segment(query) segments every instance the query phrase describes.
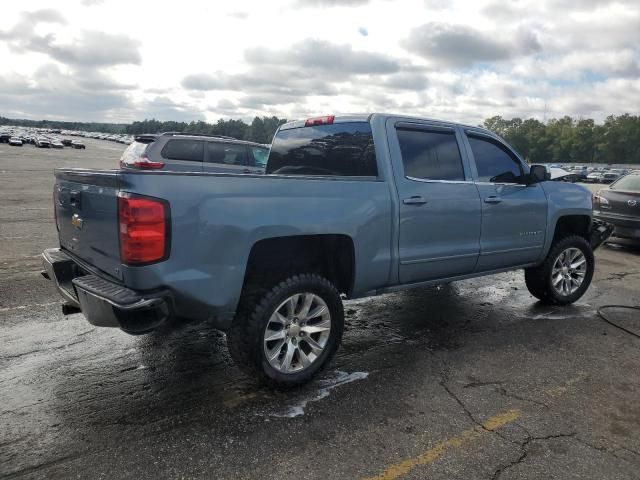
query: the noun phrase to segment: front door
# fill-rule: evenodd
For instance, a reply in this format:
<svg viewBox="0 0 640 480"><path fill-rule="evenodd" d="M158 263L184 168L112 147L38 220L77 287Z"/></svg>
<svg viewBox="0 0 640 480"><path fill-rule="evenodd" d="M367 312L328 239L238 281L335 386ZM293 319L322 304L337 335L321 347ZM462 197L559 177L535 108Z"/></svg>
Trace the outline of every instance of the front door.
<svg viewBox="0 0 640 480"><path fill-rule="evenodd" d="M455 128L413 120L401 123L391 118L387 127L393 166L399 198L399 283L413 283L467 274L473 272L478 258L481 216L481 205L477 189L470 177L470 172L459 147L459 135Z"/></svg>
<svg viewBox="0 0 640 480"><path fill-rule="evenodd" d="M477 174L476 184L482 201L482 222L480 246L480 255L476 271L488 271L528 264L538 260L542 252L545 240L547 221L547 199L541 184L526 185L525 181L528 169L509 148L497 139L479 132L467 131L467 138Z"/></svg>

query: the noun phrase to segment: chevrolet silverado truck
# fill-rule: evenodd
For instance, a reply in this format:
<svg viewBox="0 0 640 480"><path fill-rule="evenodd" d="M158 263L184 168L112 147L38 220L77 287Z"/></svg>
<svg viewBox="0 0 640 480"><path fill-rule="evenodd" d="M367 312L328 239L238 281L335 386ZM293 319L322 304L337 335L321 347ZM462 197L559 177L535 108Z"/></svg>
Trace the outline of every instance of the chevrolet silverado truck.
<svg viewBox="0 0 640 480"><path fill-rule="evenodd" d="M229 350L239 367L276 386L293 386L307 381L332 359L343 334L343 298L355 298L521 269L530 293L541 301L565 306L579 299L589 287L594 271L594 250L611 232L611 227L593 220L591 194L579 185L549 181L545 166L530 166L500 138L485 129L435 120L383 114L318 117L281 125L273 140L264 175L124 168L117 170L59 169L55 171L54 202L60 247L43 252L44 275L53 281L64 300L63 313L82 312L90 323L136 334L149 332L165 323L188 320L207 321L226 333Z"/></svg>

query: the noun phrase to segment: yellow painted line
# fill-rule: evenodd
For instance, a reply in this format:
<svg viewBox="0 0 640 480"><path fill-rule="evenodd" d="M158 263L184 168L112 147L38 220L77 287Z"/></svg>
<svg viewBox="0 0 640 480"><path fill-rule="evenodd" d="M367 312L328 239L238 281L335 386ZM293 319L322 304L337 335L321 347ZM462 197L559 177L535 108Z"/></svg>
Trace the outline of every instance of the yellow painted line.
<svg viewBox="0 0 640 480"><path fill-rule="evenodd" d="M454 437L440 442L416 457L408 458L396 464L390 466L383 472L377 476L364 479L365 480L394 480L408 473L414 468L418 466L430 464L440 457L448 451L462 446L472 440L482 435L485 430L493 431L505 425L513 422L519 418L522 413L518 410L511 410L494 416L484 422L482 426L478 426L472 429L467 430Z"/></svg>

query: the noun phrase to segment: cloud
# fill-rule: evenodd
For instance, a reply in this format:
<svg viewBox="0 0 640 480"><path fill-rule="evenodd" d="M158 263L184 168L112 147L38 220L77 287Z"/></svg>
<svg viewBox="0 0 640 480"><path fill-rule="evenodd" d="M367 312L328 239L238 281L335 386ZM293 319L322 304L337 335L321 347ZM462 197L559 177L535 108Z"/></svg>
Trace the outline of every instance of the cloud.
<svg viewBox="0 0 640 480"><path fill-rule="evenodd" d="M521 30L515 33L515 41L498 40L495 35L486 34L469 26L432 22L413 29L403 44L406 49L427 59L435 65L456 68L463 68L470 67L476 64L491 62L498 62L510 59L519 55L540 51L541 47L534 32Z"/></svg>
<svg viewBox="0 0 640 480"><path fill-rule="evenodd" d="M245 52L245 58L250 68L246 72L234 74L224 72L191 74L183 78L182 85L187 90L252 92L240 103L244 106L291 103L297 97L336 95L339 91L338 84L360 76L393 74L400 71L403 67L400 61L384 54L353 50L351 46L334 44L325 41L310 39L281 50L277 50L260 47L250 49Z"/></svg>
<svg viewBox="0 0 640 480"><path fill-rule="evenodd" d="M0 108L6 115L22 117L59 118L82 120L100 120L110 116L113 112L125 108L130 104L128 95L123 92L114 90L101 92L98 96L94 91L83 86L75 75L63 72L56 64L47 64L37 69L32 77L9 75L0 77Z"/></svg>
<svg viewBox="0 0 640 480"><path fill-rule="evenodd" d="M81 34L80 38L69 44L47 43L40 51L48 54L60 62L71 65L94 66L109 66L127 64L141 64L141 57L139 50L140 42L127 36L94 31L86 31Z"/></svg>
<svg viewBox="0 0 640 480"><path fill-rule="evenodd" d="M128 64L141 64L141 56L139 51L140 41L124 35L95 31L84 31L76 38L67 43L59 43L54 33L39 34L36 30L39 25L44 23L59 24L65 24L66 21L59 12L51 9L46 9L23 13L14 27L7 31L0 31L0 39L6 40L14 50L21 52L35 52L44 54L64 64L78 66L101 67Z"/></svg>
<svg viewBox="0 0 640 480"><path fill-rule="evenodd" d="M330 75L346 76L352 74L392 73L400 69L399 61L392 57L382 53L353 50L349 44L335 44L323 40L309 39L292 45L289 49L275 50L264 47L257 47L245 50L245 59L249 64L259 66L269 65L283 67L293 67Z"/></svg>
<svg viewBox="0 0 640 480"><path fill-rule="evenodd" d="M236 12L232 12L227 14L229 17L240 20L244 20L248 18L250 13L242 11L238 11Z"/></svg>
<svg viewBox="0 0 640 480"><path fill-rule="evenodd" d="M82 0L82 5L87 7L100 5L106 2L104 1L106 0Z"/></svg>
<svg viewBox="0 0 640 480"><path fill-rule="evenodd" d="M390 76L382 82L385 88L396 90L403 90L418 91L423 90L430 84L427 78L424 74L412 72L403 72Z"/></svg>

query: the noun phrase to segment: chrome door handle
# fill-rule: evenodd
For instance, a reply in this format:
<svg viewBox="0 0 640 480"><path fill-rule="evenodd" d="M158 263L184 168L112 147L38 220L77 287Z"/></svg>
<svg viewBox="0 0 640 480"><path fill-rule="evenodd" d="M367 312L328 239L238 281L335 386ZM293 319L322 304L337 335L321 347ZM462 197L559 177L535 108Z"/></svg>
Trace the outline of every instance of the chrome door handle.
<svg viewBox="0 0 640 480"><path fill-rule="evenodd" d="M422 205L427 203L427 200L425 199L421 196L414 196L407 198L403 199L403 203L407 205Z"/></svg>
<svg viewBox="0 0 640 480"><path fill-rule="evenodd" d="M494 204L500 203L502 200L502 198L498 196L489 196L490 197L486 197L484 200L485 203Z"/></svg>

